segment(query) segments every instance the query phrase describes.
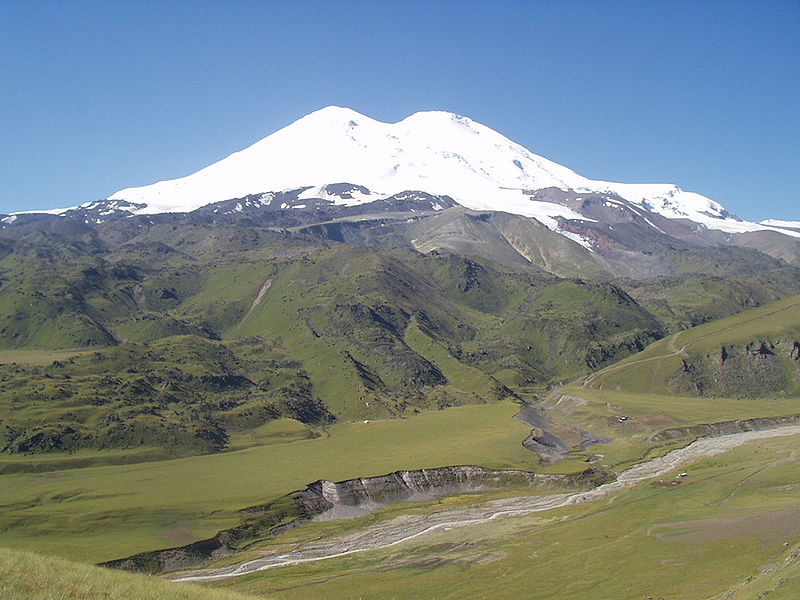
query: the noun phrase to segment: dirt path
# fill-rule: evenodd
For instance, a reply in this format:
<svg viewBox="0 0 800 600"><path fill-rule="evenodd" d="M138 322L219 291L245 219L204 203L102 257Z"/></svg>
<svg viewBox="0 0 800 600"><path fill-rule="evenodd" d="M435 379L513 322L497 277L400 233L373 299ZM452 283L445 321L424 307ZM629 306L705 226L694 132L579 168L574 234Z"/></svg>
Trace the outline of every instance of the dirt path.
<svg viewBox="0 0 800 600"><path fill-rule="evenodd" d="M797 454L794 450L790 455L790 456L774 461L763 467L755 470L751 472L740 480L729 494L718 505L719 507L723 507L737 494L747 481L769 469L773 468L780 465L795 462L797 459Z"/></svg>
<svg viewBox="0 0 800 600"><path fill-rule="evenodd" d="M621 473L617 480L588 491L512 498L493 501L476 507L441 511L426 515L404 515L366 528L358 532L324 541L317 541L283 554L269 555L225 568L197 571L179 576L173 581L209 581L233 577L262 570L323 560L375 549L390 547L429 534L482 523L501 518L523 515L596 500L634 485L639 482L664 475L691 461L720 454L752 440L791 435L800 435L800 425L746 432L711 438L702 438L683 448L635 466Z"/></svg>
<svg viewBox="0 0 800 600"><path fill-rule="evenodd" d="M785 307L767 313L759 315L745 321L735 323L722 329L713 331L692 341L685 344L679 348L675 345L679 336L689 330L684 330L671 335L668 339L667 345L670 352L657 356L644 359L640 359L617 365L605 368L590 375L584 379L582 387L587 388L592 388L597 381L598 378L605 374L619 370L623 370L632 366L646 362L660 360L677 355L688 356L686 351L688 347L696 344L707 338L741 326L746 323L792 309L800 307L800 303ZM602 389L602 383L601 381L598 389Z"/></svg>
<svg viewBox="0 0 800 600"><path fill-rule="evenodd" d="M603 375L619 370L622 370L641 363L659 360L675 355L680 354L685 355L685 350L689 343L680 348L676 348L675 343L678 337L682 331L671 335L668 339L668 345L670 353L644 359L638 359L626 363L605 368L590 375L583 381L582 387L587 388L592 388L597 379ZM598 389L602 389L602 381Z"/></svg>

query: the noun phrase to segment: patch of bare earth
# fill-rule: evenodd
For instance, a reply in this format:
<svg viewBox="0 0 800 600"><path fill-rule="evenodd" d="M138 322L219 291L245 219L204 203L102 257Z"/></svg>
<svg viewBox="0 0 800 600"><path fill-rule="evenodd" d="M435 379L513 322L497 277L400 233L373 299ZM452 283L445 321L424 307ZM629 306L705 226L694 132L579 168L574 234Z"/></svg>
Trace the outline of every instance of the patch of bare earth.
<svg viewBox="0 0 800 600"><path fill-rule="evenodd" d="M695 542L721 541L741 537L756 537L767 542L775 542L800 533L800 505L781 510L743 515L734 515L720 518L675 522L661 525L654 534L660 541Z"/></svg>
<svg viewBox="0 0 800 600"><path fill-rule="evenodd" d="M200 540L200 538L192 534L190 529L192 524L192 521L188 519L182 519L171 524L160 533L162 537L177 545L186 545Z"/></svg>
<svg viewBox="0 0 800 600"><path fill-rule="evenodd" d="M673 488L681 486L682 482L677 480L666 481L662 480L657 481L652 483L652 486L668 488Z"/></svg>

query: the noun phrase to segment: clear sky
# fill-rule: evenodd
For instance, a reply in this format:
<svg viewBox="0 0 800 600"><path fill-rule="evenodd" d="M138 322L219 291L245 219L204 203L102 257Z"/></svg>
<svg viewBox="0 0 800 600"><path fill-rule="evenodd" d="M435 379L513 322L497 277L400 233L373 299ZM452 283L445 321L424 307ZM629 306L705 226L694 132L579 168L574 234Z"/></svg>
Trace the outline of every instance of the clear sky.
<svg viewBox="0 0 800 600"><path fill-rule="evenodd" d="M376 119L394 122L418 110L446 110L463 114L493 128L535 152L592 178L631 182L670 182L711 197L749 221L769 218L800 219L800 0L611 1L301 1L161 1L0 0L0 212L69 206L105 197L119 189L187 175L248 145L312 111L331 104L347 106Z"/></svg>

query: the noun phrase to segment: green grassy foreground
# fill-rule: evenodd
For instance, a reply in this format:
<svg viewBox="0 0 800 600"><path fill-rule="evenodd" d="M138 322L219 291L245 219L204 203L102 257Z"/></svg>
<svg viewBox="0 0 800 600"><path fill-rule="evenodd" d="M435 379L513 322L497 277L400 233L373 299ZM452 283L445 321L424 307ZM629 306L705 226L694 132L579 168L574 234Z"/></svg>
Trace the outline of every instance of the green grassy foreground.
<svg viewBox="0 0 800 600"><path fill-rule="evenodd" d="M268 444L225 453L126 465L75 467L78 460L97 461L99 453L29 457L30 467L46 461L49 472L0 475L0 527L5 545L96 563L154 549L176 546L207 537L240 521L239 509L268 501L317 479L339 480L399 470L474 463L489 467L564 472L586 469L586 454L601 455L595 465L618 471L636 462L684 444L688 441L649 442L650 434L666 427L762 416L779 416L798 412L796 398L757 402L733 399L705 400L565 388L566 393L582 394L579 402L562 401L550 411L555 419L562 419L612 439L610 443L590 446L587 451L553 465L541 466L536 455L523 448L520 442L528 435L529 427L513 418L519 407L510 401L424 412L409 418L343 423L331 427L325 436L303 440L304 426L292 421L276 421L242 442ZM624 423L616 419L621 413L629 417Z"/></svg>
<svg viewBox="0 0 800 600"><path fill-rule="evenodd" d="M770 599L796 599L800 590L800 510L796 502L800 469L794 450L800 441L797 437L752 442L730 452L686 466L689 476L681 479L671 475L636 487L600 501L518 518L505 519L420 539L388 549L258 573L214 583L214 587L285 599L406 598L456 599L461 598L539 598L543 599L626 598L700 599L715 598L755 599L768 590Z"/></svg>
<svg viewBox="0 0 800 600"><path fill-rule="evenodd" d="M0 596L6 600L86 600L90 599L119 600L149 599L170 600L245 600L249 597L234 592L210 590L191 585L181 586L143 575L137 575L76 563L62 559L0 548Z"/></svg>
<svg viewBox="0 0 800 600"><path fill-rule="evenodd" d="M536 469L537 457L520 445L530 428L513 418L519 407L508 401L487 405L475 405L421 413L409 418L343 423L332 426L325 437L248 448L239 451L154 462L0 476L0 532L5 546L58 555L86 562L98 562L155 549L180 545L209 536L240 521L239 509L273 499L321 478L336 480L387 473L399 469L411 469L464 464L479 464L490 467Z"/></svg>

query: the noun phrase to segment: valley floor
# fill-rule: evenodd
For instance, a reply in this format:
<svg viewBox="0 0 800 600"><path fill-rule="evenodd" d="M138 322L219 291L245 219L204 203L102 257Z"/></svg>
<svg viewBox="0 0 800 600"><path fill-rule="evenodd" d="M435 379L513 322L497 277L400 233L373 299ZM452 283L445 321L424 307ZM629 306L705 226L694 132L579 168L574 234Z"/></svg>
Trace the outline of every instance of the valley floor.
<svg viewBox="0 0 800 600"><path fill-rule="evenodd" d="M336 526L322 525L273 545L272 557L217 571L216 587L279 598L530 598L553 599L606 598L719 599L795 598L800 591L800 506L796 503L800 468L797 454L800 426L707 439L627 471L619 481L586 493L496 501L478 508L448 510L391 519L355 534L336 538ZM492 519L507 511L517 518ZM413 535L414 527L431 535ZM685 478L675 468L688 469Z"/></svg>
<svg viewBox="0 0 800 600"><path fill-rule="evenodd" d="M246 574L204 584L258 597L295 598L587 598L726 598L748 600L769 589L773 598L795 598L800 584L800 514L797 499L800 464L796 454L800 426L720 437L689 444L691 437L655 442L651 436L660 429L757 416L778 418L797 413L797 398L753 402L719 399L707 403L688 398L646 396L567 387L543 403L555 431L566 430L568 422L608 439L555 464L540 464L536 455L521 445L531 428L515 417L520 405L506 402L426 412L404 419L341 423L318 437L252 447L235 452L137 464L90 467L0 476L0 525L2 545L13 551L30 550L89 563L191 542L239 522L241 508L269 500L320 478L335 480L383 474L399 469L468 464L546 472L577 472L591 465L625 473L619 481L590 492L528 495L513 491L453 497L427 503L390 506L375 514L353 520L312 523L257 544L217 565L222 575L239 569ZM285 566L249 572L262 565ZM679 464L689 475L677 478ZM19 598L48 597L16 593Z"/></svg>
<svg viewBox="0 0 800 600"><path fill-rule="evenodd" d="M392 546L437 533L490 522L499 519L521 516L599 500L645 481L666 476L676 469L696 460L721 454L748 442L788 436L800 436L800 426L796 425L760 431L752 431L712 438L700 439L685 447L637 465L619 474L616 480L587 491L508 498L475 507L441 511L412 516L404 515L340 538L327 540L279 554L271 554L233 566L182 574L172 580L181 582L212 581L230 578L270 569L319 561ZM679 484L680 480L670 479L669 484Z"/></svg>
<svg viewBox="0 0 800 600"><path fill-rule="evenodd" d="M177 546L214 535L217 531L240 523L240 509L265 502L323 478L336 480L387 473L402 468L427 468L463 464L479 464L493 468L536 470L537 456L520 445L530 428L514 418L519 408L512 401L426 412L404 419L391 419L337 424L319 437L253 447L233 452L134 464L76 468L43 472L0 475L0 528L3 546L61 556L70 559L96 563L149 550ZM55 461L57 456L48 455L44 460ZM36 467L39 457L28 460ZM74 455L64 455L63 460L70 461Z"/></svg>

